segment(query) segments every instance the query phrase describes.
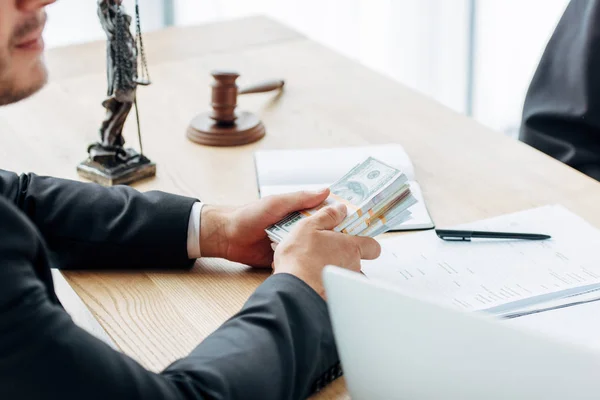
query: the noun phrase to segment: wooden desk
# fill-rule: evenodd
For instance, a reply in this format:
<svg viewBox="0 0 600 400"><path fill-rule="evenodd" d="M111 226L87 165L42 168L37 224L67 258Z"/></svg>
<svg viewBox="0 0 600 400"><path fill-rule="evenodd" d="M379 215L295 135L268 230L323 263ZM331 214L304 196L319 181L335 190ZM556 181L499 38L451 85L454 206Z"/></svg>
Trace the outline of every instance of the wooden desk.
<svg viewBox="0 0 600 400"><path fill-rule="evenodd" d="M158 178L137 185L140 190L159 189L200 198L209 203L243 204L258 198L252 153L258 148L302 148L396 142L403 144L412 159L430 211L439 226L461 223L546 204L561 203L600 227L600 184L523 144L492 131L268 19L259 17L199 27L177 28L149 34L145 39L153 86L138 89L145 151L158 165ZM191 273L88 273L72 272L65 275L119 348L155 372L185 354L235 312L268 274L218 260L200 260ZM0 156L3 168L76 178L75 166L86 156L86 146L97 138L97 131L104 112L100 104L106 91L103 42L51 50L47 56L52 82L36 96L13 106L0 108ZM198 111L208 108L211 69L232 68L241 71L240 84L282 76L286 81L285 93L275 99L271 93L239 98L240 108L258 112L267 127L267 137L255 144L237 148L208 148L191 143L184 137L187 124ZM318 397L326 399L346 398L344 382L341 378ZM129 144L136 144L134 118L130 118L124 135Z"/></svg>

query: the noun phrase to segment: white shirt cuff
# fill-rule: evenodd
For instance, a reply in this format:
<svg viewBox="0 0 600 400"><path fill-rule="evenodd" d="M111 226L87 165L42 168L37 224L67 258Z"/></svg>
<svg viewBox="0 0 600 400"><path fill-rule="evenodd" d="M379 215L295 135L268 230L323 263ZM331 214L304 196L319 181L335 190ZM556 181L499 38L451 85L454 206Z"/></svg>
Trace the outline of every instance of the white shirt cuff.
<svg viewBox="0 0 600 400"><path fill-rule="evenodd" d="M199 258L201 257L200 244L200 230L201 214L203 203L201 202L196 202L193 206L190 215L188 225L187 250L189 259Z"/></svg>

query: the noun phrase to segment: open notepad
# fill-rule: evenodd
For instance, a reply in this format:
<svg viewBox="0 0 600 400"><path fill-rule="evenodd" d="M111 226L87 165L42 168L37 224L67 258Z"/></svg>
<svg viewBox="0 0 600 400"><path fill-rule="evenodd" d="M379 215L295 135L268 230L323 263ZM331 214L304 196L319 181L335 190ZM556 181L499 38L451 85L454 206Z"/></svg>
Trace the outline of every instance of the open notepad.
<svg viewBox="0 0 600 400"><path fill-rule="evenodd" d="M512 318L552 309L600 299L600 231L562 206L554 205L511 214L460 226L455 229L472 230L540 233L552 235L552 239L540 241L512 240L480 240L469 242L450 242L439 239L433 231L382 240L383 253L379 260L363 262L362 270L369 278L382 280L397 285L399 289L407 294L468 311L483 311L507 318Z"/></svg>
<svg viewBox="0 0 600 400"><path fill-rule="evenodd" d="M412 218L393 229L395 231L426 229L432 229L434 225L425 204L420 186L415 180L414 168L408 156L401 145L394 144L385 145L354 147L322 149L284 150L266 150L256 152L255 157L256 170L260 197L303 190L314 190L329 186L362 161L371 156L403 171L408 178L411 190L418 203L408 209L412 214Z"/></svg>

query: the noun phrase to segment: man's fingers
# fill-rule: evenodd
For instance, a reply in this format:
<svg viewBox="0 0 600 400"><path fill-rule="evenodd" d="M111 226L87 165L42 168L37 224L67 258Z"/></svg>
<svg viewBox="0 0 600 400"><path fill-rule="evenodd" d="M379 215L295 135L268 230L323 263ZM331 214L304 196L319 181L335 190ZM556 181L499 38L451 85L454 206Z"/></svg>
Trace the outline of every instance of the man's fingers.
<svg viewBox="0 0 600 400"><path fill-rule="evenodd" d="M311 191L302 191L296 192L273 196L270 201L271 213L279 216L282 218L292 212L316 207L325 201L329 194L330 193L328 188L321 189L323 190L313 192Z"/></svg>
<svg viewBox="0 0 600 400"><path fill-rule="evenodd" d="M360 252L361 259L370 260L376 259L380 256L381 252L381 247L379 243L375 239L368 237L363 237L353 236L349 238L358 248Z"/></svg>
<svg viewBox="0 0 600 400"><path fill-rule="evenodd" d="M321 209L315 214L306 219L306 223L312 225L319 230L332 230L343 221L347 214L347 207L343 204L337 204L333 206L328 206Z"/></svg>
<svg viewBox="0 0 600 400"><path fill-rule="evenodd" d="M308 209L316 207L321 204L326 200L330 193L329 188L324 188L317 191L303 191L298 193L298 195L301 207L299 209Z"/></svg>

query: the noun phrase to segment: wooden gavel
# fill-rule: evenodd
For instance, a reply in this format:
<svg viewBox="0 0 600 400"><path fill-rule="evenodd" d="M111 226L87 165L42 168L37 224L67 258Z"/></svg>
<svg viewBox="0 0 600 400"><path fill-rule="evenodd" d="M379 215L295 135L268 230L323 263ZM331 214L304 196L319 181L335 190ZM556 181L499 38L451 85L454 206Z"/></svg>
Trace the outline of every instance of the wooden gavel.
<svg viewBox="0 0 600 400"><path fill-rule="evenodd" d="M239 73L229 71L216 71L211 74L215 80L212 85L212 96L211 103L212 111L203 113L195 117L191 122L187 130L187 137L197 143L214 146L233 146L247 144L261 139L265 134L265 127L255 114L244 111L236 113L237 95L267 92L284 88L283 80L268 81L246 87L240 90L236 83Z"/></svg>

